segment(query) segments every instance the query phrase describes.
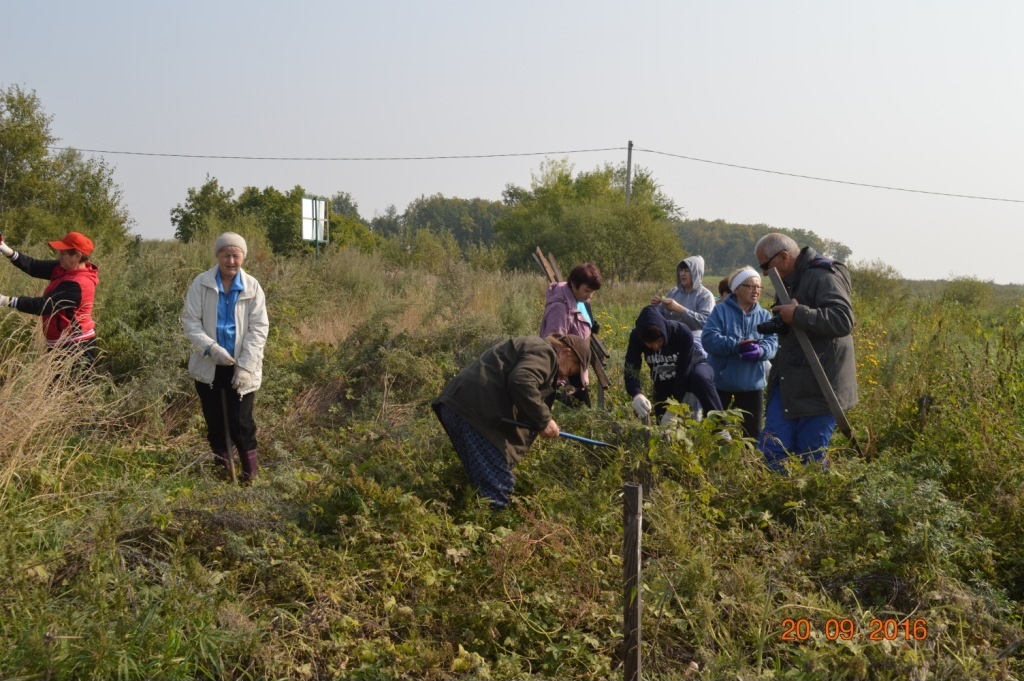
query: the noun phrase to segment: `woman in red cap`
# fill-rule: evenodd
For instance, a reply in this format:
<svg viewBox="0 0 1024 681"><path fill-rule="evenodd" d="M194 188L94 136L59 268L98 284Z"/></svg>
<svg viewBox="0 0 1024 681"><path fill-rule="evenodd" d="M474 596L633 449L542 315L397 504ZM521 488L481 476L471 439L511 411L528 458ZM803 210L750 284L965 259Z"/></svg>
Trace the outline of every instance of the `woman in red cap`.
<svg viewBox="0 0 1024 681"><path fill-rule="evenodd" d="M99 281L97 267L88 260L95 247L91 240L79 232L69 232L61 240L48 242L57 252L57 260L38 260L13 250L0 238L0 254L8 258L17 267L33 277L50 280L41 297L12 297L0 294L0 307L12 307L21 312L42 317L46 342L51 347L73 348L81 352L84 359L91 365L95 360L96 336L95 323L92 316L96 287Z"/></svg>

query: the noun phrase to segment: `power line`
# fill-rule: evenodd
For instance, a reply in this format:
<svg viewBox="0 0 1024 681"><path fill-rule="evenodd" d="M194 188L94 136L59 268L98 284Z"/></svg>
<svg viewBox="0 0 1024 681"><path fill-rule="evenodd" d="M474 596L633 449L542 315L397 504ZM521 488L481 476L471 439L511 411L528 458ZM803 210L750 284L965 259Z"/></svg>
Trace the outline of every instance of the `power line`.
<svg viewBox="0 0 1024 681"><path fill-rule="evenodd" d="M530 152L495 154L457 155L393 157L271 157L183 154L86 149L67 147L46 147L52 150L76 150L82 152L101 154L180 158L235 160L282 161L350 161L354 162L369 161L397 161L474 159L574 154L613 151L622 151L624 147L537 152Z"/></svg>
<svg viewBox="0 0 1024 681"><path fill-rule="evenodd" d="M457 160L563 155L616 151L625 151L626 147L615 147L535 152L455 155L377 157L298 157L244 156L198 154L186 154L89 149L51 146L46 148L57 151L70 150L98 154L175 158L266 161L362 162ZM703 163L751 171L809 180L892 191L977 200L1017 203L1024 203L1024 200L914 189L820 177L734 164L656 150L634 147L634 151L643 152Z"/></svg>
<svg viewBox="0 0 1024 681"><path fill-rule="evenodd" d="M819 177L752 167L698 158L654 150L634 147L634 151L644 152L704 163L746 170L817 181L895 191L980 200L1020 203L1024 203L1024 200L981 196L912 189Z"/></svg>

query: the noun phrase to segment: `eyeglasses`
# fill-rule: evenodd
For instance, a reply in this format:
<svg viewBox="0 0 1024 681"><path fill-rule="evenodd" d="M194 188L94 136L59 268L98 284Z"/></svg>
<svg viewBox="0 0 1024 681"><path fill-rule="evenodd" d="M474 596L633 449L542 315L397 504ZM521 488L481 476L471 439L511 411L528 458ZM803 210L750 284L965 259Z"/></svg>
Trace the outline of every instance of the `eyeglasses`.
<svg viewBox="0 0 1024 681"><path fill-rule="evenodd" d="M741 288L745 288L759 291L763 290L763 286L759 285L747 284L743 284L738 287Z"/></svg>
<svg viewBox="0 0 1024 681"><path fill-rule="evenodd" d="M783 253L785 249L776 252L775 254L759 265L762 271L766 271L770 268L772 261L782 253Z"/></svg>

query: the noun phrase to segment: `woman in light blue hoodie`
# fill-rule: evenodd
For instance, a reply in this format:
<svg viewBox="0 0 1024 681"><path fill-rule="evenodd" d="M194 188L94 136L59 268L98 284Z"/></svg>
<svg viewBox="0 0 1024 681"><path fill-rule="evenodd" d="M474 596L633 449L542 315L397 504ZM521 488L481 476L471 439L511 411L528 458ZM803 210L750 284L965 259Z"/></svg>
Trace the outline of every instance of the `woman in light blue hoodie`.
<svg viewBox="0 0 1024 681"><path fill-rule="evenodd" d="M762 335L756 330L757 325L770 319L772 314L758 304L762 288L760 276L750 267L739 270L730 277L731 293L713 309L705 325L702 337L704 347L709 356L708 361L715 373L715 385L723 407L740 409L745 412L743 427L745 436L755 440L759 437L762 425L766 379L765 365L776 353L778 341L776 335Z"/></svg>

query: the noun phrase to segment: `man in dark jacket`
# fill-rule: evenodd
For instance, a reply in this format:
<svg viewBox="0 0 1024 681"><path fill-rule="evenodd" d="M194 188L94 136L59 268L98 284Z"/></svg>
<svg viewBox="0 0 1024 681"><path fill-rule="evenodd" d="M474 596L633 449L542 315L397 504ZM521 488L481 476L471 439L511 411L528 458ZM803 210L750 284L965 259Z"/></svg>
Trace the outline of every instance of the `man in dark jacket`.
<svg viewBox="0 0 1024 681"><path fill-rule="evenodd" d="M647 417L652 409L652 403L642 392L639 378L642 358L648 364L654 385L654 412L656 417L662 417L666 411L665 400L671 397L681 402L687 392L695 395L705 413L723 410L715 387L713 370L696 350L693 333L685 324L666 319L657 305L649 305L642 310L629 337L624 370L627 393L633 398L633 407L640 419Z"/></svg>
<svg viewBox="0 0 1024 681"><path fill-rule="evenodd" d="M519 462L536 437L557 438L560 431L550 412L559 383L579 374L590 362L590 347L580 336L553 334L543 338L537 336L517 337L493 346L451 380L432 406L452 442L467 473L481 495L489 499L493 508L500 509L508 506L514 483L512 466ZM507 422L517 421L530 427L521 428Z"/></svg>
<svg viewBox="0 0 1024 681"><path fill-rule="evenodd" d="M849 271L842 263L821 256L811 247L800 248L794 240L784 234L774 233L762 237L755 247L755 254L763 272L776 267L791 298L788 305L776 305L773 310L785 325L780 333L778 350L769 376L765 426L758 444L771 468L782 471L787 456L800 456L803 462L825 462L827 449L836 421L795 334L786 333L789 327L803 330L807 335L843 410L851 409L857 402L856 368L852 333L854 322L851 298L852 289Z"/></svg>

